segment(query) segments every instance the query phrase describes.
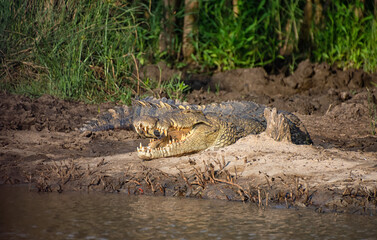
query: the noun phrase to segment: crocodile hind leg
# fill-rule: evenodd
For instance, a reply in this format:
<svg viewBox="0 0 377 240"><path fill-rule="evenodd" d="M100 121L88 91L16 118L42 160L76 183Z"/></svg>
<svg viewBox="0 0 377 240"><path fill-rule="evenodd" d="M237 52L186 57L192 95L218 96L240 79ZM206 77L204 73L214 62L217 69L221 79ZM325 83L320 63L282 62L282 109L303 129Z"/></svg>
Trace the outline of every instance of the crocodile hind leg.
<svg viewBox="0 0 377 240"><path fill-rule="evenodd" d="M266 131L267 135L274 139L278 141L288 141L297 144L313 144L309 134L304 126L300 120L294 115L290 113L286 112L278 112L276 108L270 109L272 108L265 108L264 113L264 117L266 118L267 124Z"/></svg>

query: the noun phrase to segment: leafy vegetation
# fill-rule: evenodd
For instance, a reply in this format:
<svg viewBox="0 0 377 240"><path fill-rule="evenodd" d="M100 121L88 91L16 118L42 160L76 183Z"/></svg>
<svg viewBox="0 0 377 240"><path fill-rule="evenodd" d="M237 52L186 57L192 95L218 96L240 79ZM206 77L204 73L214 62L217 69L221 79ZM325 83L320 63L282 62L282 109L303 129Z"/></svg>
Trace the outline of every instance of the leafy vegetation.
<svg viewBox="0 0 377 240"><path fill-rule="evenodd" d="M137 34L139 22L135 21L138 8L131 6L124 7L102 1L85 1L72 1L66 4L62 1L58 1L56 6L50 5L50 1L1 1L1 10L13 16L3 17L2 21L9 28L3 30L2 35L1 49L4 49L3 67L22 74L13 81L6 82L6 87L20 91L24 90L21 86L26 82L43 81L40 85L44 87L44 92L66 98L85 99L91 101L119 100L130 95L128 86L131 90L136 83L131 77L134 52L136 51L134 43L138 41ZM30 71L38 75L38 80L30 79Z"/></svg>
<svg viewBox="0 0 377 240"><path fill-rule="evenodd" d="M326 62L345 68L360 68L372 72L377 71L377 31L373 5L358 0L346 1L335 0L329 1L325 9L318 0L308 8L307 1L303 0L280 1L276 0L248 1L238 1L238 11L235 13L230 0L199 0L197 15L197 30L192 33L192 43L196 52L191 55L194 65L186 62L182 55L182 36L185 13L183 3L168 10L173 14L166 20L166 8L161 1L88 1L58 0L54 1L18 0L14 1L0 0L0 88L12 92L38 96L46 93L65 98L85 100L91 102L114 101L129 103L131 98L137 95L152 95L182 98L188 87L178 75L167 81L159 79L139 79L138 70L142 65L164 61L171 67L186 69L193 71L219 71L243 67L263 66L271 70L289 64L292 71L299 61L309 58L313 61ZM161 37L163 33L171 31L168 48L161 48Z"/></svg>
<svg viewBox="0 0 377 240"><path fill-rule="evenodd" d="M199 37L197 45L197 60L200 65L208 66L210 68L215 66L219 70L226 70L238 67L244 67L263 66L273 63L278 57L283 58L279 53L279 47L281 43L281 30L288 21L297 21L296 16L301 13L300 9L297 7L298 1L292 1L287 5L281 5L280 1L275 0L269 1L245 1L239 4L240 14L235 16L231 8L227 7L228 1L222 0L220 1L203 1L200 7Z"/></svg>
<svg viewBox="0 0 377 240"><path fill-rule="evenodd" d="M331 64L336 64L340 67L347 68L362 68L368 71L375 71L377 64L376 53L377 55L377 43L376 20L371 13L365 16L358 16L355 13L355 8L349 6L341 1L336 1L328 10L325 16L326 20L323 27L314 29L314 35L315 49L313 52L314 60L320 62L327 62ZM364 6L358 1L356 1L356 7L363 10Z"/></svg>

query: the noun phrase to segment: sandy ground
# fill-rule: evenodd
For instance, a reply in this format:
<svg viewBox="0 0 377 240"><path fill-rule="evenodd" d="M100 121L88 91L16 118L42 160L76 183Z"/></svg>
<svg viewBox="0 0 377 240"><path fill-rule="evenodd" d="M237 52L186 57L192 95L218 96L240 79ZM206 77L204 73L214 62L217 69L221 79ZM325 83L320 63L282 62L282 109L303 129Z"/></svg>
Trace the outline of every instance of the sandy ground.
<svg viewBox="0 0 377 240"><path fill-rule="evenodd" d="M189 76L187 82L202 89L194 90L187 96L187 102L204 104L232 99L241 100L251 100L281 109L295 112L304 123L313 140L313 145L296 145L286 142L276 142L265 135L249 136L228 147L209 150L186 156L143 161L137 157L135 150L139 143L149 141L139 138L135 133L124 130L83 134L76 130L85 122L111 107L115 104L89 105L77 102L59 100L48 95L37 99L0 93L0 180L2 184L31 183L38 191L57 191L61 192L75 190L119 192L130 194L142 194L210 198L251 202L262 207L275 204L280 204L290 207L314 206L317 211L342 211L373 214L377 213L377 137L371 134L371 109L376 106L377 90L366 85L377 76L358 72L333 70L329 67L303 62L293 76L269 75L259 69L243 69L221 73L223 81L219 92L212 92L204 89L220 79L220 72L211 76ZM326 83L321 82L318 73L326 76ZM246 75L254 79L259 81L246 80ZM235 87L243 84L245 88L239 89ZM342 76L349 79L343 81Z"/></svg>

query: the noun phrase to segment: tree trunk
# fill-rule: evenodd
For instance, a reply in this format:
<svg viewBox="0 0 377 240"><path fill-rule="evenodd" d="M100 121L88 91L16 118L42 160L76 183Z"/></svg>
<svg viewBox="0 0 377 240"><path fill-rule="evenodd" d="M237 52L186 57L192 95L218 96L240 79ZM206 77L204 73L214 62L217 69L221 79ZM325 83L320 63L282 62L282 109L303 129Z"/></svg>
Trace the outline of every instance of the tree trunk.
<svg viewBox="0 0 377 240"><path fill-rule="evenodd" d="M359 19L360 19L362 18L364 14L363 13L362 8L361 8L357 6L355 6L354 12L356 17ZM361 3L364 4L366 4L363 2L365 2L364 0L360 0Z"/></svg>
<svg viewBox="0 0 377 240"><path fill-rule="evenodd" d="M301 29L301 35L300 40L303 45L302 46L302 47L306 47L312 45L310 44L311 40L311 27L313 16L313 5L311 0L307 0L304 10L304 16L303 23Z"/></svg>
<svg viewBox="0 0 377 240"><path fill-rule="evenodd" d="M233 0L233 13L235 17L238 17L239 15L239 13L238 0Z"/></svg>
<svg viewBox="0 0 377 240"><path fill-rule="evenodd" d="M163 0L164 7L163 11L164 11L163 19L161 21L161 27L162 31L160 32L159 41L159 48L160 52L168 51L167 52L170 57L174 57L175 55L173 43L174 35L174 27L176 19L174 14L176 9L176 0Z"/></svg>
<svg viewBox="0 0 377 240"><path fill-rule="evenodd" d="M182 51L185 62L189 64L193 62L193 60L191 56L194 52L193 38L194 34L196 31L196 25L195 21L197 16L198 1L196 0L185 0L185 7L184 11L185 13L184 17L183 36L183 42Z"/></svg>
<svg viewBox="0 0 377 240"><path fill-rule="evenodd" d="M317 27L318 26L321 24L323 24L323 7L321 3L320 4L320 0L315 0L315 8L314 23Z"/></svg>

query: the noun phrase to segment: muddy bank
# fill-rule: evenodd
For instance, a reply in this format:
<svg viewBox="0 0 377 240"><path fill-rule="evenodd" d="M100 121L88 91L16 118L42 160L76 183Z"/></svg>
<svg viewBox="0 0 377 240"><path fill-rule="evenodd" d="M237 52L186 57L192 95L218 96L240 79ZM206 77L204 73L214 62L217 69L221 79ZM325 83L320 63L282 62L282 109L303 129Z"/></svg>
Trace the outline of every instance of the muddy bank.
<svg viewBox="0 0 377 240"><path fill-rule="evenodd" d="M286 71L281 73L269 74L262 68L236 69L224 72L216 72L212 74L204 74L186 73L171 69L162 62L157 65L141 67L140 76L163 81L168 81L173 77L179 75L190 86L193 91L187 97L187 102L198 104L205 104L230 100L236 100L240 101L249 100L257 102L262 104L274 106L284 110L308 115L317 114L323 115L327 112L330 106L332 107L350 99L361 91L365 91L365 87L374 88L372 82L377 83L377 73L367 73L361 70L350 69L346 70L342 70L324 63L311 63L307 60L300 63L294 73L290 74Z"/></svg>
<svg viewBox="0 0 377 240"><path fill-rule="evenodd" d="M374 75L349 71L334 70L329 68L324 82L319 80L319 65L303 63L307 68L299 67L295 74L276 80L277 75L268 75L260 69L245 69L213 74L199 89L193 90L187 97L187 102L203 104L228 100L250 100L296 113L305 124L314 142L313 146L299 146L283 142L275 142L263 134L242 139L232 146L220 149L213 149L187 156L144 161L138 158L135 151L141 141L144 145L148 140L139 138L135 133L124 130L83 134L76 130L86 121L113 106L112 104L93 105L61 100L49 96L33 99L4 93L0 93L0 180L2 184L32 183L38 191L69 191L74 190L120 192L127 194L142 194L210 198L251 202L263 206L276 203L291 206L313 206L319 211L328 210L375 214L377 210L377 137L371 134L371 109L377 102L377 90L369 86L371 81L377 82ZM241 85L242 81L251 86L240 89L231 87ZM250 83L250 77L260 76L259 80ZM199 84L187 78L193 87ZM348 80L340 81L342 76L348 76ZM222 79L220 88L219 82L215 79ZM287 83L295 80L295 84ZM268 79L267 83L261 78Z"/></svg>

